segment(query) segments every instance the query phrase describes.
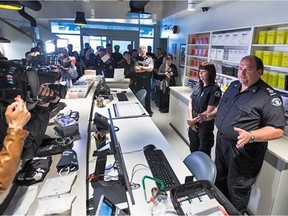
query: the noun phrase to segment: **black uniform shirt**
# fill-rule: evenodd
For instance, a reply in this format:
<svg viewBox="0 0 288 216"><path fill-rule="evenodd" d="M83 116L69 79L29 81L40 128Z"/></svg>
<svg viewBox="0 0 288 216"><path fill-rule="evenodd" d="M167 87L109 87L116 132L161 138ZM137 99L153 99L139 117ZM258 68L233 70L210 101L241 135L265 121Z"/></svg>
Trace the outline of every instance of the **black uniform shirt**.
<svg viewBox="0 0 288 216"><path fill-rule="evenodd" d="M193 91L190 97L192 99L192 103L193 117L194 117L198 116L196 115L203 112L207 110L208 105L217 107L218 104L222 94L220 87L216 84L212 85L208 85L204 87L200 86L202 85L197 85Z"/></svg>
<svg viewBox="0 0 288 216"><path fill-rule="evenodd" d="M217 113L216 118L216 125L219 132L230 139L237 140L238 133L232 128L238 127L247 131L255 130L261 128L265 126L270 126L278 128L283 127L286 125L284 110L280 96L266 83L260 79L257 83L240 93L241 85L239 81L235 81L231 83L221 99L219 104Z"/></svg>
<svg viewBox="0 0 288 216"><path fill-rule="evenodd" d="M154 67L154 63L153 59L149 56L147 56L144 58L141 56L137 56L135 64L135 66L142 66L149 67L147 66L152 65L152 67ZM144 79L149 78L151 77L152 73L153 72L142 72L140 73L136 73L137 76L139 76Z"/></svg>

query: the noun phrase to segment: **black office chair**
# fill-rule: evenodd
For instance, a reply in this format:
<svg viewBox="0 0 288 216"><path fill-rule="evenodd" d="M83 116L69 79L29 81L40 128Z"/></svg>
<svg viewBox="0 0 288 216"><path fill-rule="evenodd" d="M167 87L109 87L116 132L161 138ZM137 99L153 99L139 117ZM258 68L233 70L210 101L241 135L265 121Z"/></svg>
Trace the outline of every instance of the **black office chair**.
<svg viewBox="0 0 288 216"><path fill-rule="evenodd" d="M147 92L147 90L143 89L139 90L135 95L136 97L140 102L144 107L145 105L145 99Z"/></svg>
<svg viewBox="0 0 288 216"><path fill-rule="evenodd" d="M195 151L190 154L184 159L184 163L191 172L194 177L198 180L208 180L212 182L214 185L216 178L217 171L215 165L211 158L206 154L203 152L199 151Z"/></svg>

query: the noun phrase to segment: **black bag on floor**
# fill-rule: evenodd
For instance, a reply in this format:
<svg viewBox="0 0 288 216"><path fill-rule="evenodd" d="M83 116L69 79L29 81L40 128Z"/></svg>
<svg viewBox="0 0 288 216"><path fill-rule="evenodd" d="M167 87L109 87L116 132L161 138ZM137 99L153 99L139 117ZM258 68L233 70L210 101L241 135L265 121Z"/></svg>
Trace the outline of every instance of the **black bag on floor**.
<svg viewBox="0 0 288 216"><path fill-rule="evenodd" d="M61 154L64 150L68 148L71 149L73 146L73 138L71 135L70 137L66 137L62 138L62 137L53 138L49 138L43 139L41 146L40 146L36 152L36 156L38 157L51 156L49 155Z"/></svg>
<svg viewBox="0 0 288 216"><path fill-rule="evenodd" d="M49 157L44 157L40 158L38 157L30 159L26 161L24 167L16 174L15 181L18 185L22 185L27 186L43 181L48 172L49 172L52 161L52 156L47 156Z"/></svg>

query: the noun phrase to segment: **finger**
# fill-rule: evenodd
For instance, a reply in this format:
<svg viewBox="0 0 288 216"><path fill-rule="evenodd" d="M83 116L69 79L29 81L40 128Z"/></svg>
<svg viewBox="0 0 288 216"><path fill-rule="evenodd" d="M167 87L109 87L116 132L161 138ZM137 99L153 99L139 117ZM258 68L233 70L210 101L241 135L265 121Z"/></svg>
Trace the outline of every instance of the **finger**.
<svg viewBox="0 0 288 216"><path fill-rule="evenodd" d="M48 96L54 96L54 90L49 88L50 92L50 95Z"/></svg>
<svg viewBox="0 0 288 216"><path fill-rule="evenodd" d="M244 131L244 130L240 128L234 127L234 130L239 133L243 131Z"/></svg>
<svg viewBox="0 0 288 216"><path fill-rule="evenodd" d="M12 103L8 106L7 107L6 112L8 113L9 112L13 112L13 110L15 107L17 103L18 102L14 102Z"/></svg>

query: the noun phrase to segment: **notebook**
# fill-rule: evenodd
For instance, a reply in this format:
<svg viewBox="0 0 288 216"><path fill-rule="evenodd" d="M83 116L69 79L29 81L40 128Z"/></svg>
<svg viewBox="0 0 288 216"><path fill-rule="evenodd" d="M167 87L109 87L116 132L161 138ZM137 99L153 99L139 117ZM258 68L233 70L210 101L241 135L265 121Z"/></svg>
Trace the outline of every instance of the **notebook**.
<svg viewBox="0 0 288 216"><path fill-rule="evenodd" d="M95 215L96 216L103 216L103 215L107 216L128 215L113 203L106 197L103 194L100 198Z"/></svg>

